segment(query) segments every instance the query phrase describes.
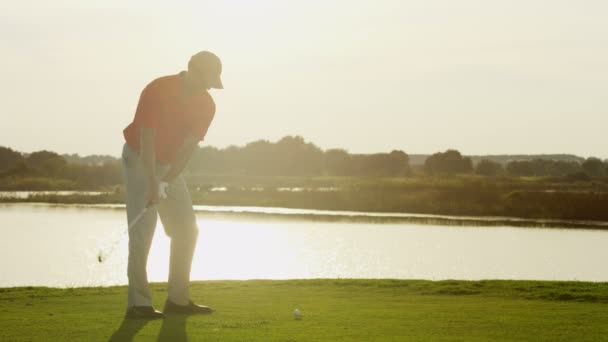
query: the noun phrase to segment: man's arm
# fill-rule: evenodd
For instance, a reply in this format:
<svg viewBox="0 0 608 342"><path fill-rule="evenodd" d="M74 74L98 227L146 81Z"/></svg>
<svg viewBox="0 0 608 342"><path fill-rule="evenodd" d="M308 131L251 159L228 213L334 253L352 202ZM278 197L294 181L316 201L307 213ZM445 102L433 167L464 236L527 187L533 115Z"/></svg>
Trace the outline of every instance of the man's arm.
<svg viewBox="0 0 608 342"><path fill-rule="evenodd" d="M198 144L198 140L193 134L188 134L181 147L178 151L177 155L168 172L162 177L162 181L169 183L177 177L183 171L195 150Z"/></svg>

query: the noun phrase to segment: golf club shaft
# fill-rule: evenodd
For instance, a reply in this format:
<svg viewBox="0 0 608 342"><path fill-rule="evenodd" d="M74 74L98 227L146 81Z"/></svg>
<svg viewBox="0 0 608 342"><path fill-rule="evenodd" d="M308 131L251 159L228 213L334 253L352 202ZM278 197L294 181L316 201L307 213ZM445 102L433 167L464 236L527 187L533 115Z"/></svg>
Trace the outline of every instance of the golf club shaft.
<svg viewBox="0 0 608 342"><path fill-rule="evenodd" d="M148 210L151 207L146 207L139 213L129 225L128 227L128 231L130 231L139 221L145 214Z"/></svg>
<svg viewBox="0 0 608 342"><path fill-rule="evenodd" d="M129 225L126 231L121 234L121 236L128 232L136 225L152 206L148 206L143 209L132 221ZM116 240L105 253L101 249L98 255L98 260L100 263L102 262L113 252L117 245L120 240Z"/></svg>

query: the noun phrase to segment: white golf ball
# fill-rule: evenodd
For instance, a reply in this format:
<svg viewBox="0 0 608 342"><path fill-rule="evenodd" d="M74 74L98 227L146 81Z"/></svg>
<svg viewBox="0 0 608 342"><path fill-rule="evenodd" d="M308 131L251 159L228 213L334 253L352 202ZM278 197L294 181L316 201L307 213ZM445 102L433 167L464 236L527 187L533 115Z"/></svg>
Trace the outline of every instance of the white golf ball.
<svg viewBox="0 0 608 342"><path fill-rule="evenodd" d="M301 319L301 311L299 309L295 309L294 311L294 315L295 319Z"/></svg>

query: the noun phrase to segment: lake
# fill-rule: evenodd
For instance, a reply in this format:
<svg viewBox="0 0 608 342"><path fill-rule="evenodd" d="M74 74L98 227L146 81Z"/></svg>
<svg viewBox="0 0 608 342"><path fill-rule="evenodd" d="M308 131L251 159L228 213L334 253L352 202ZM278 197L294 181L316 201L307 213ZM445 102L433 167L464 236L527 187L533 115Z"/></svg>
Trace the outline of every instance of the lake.
<svg viewBox="0 0 608 342"><path fill-rule="evenodd" d="M499 220L415 215L336 212L272 208L210 207L196 206L200 233L191 276L192 280L233 279L354 278L440 279L514 279L608 281L608 268L604 263L608 258L608 230L551 228L521 227L525 220ZM0 204L0 251L0 287L15 286L90 286L127 284L126 265L127 254L126 215L122 206L87 206L32 204ZM169 242L159 221L148 263L149 281L167 281ZM106 251L106 260L101 264L97 259L100 251ZM568 226L568 222L561 222L560 226Z"/></svg>

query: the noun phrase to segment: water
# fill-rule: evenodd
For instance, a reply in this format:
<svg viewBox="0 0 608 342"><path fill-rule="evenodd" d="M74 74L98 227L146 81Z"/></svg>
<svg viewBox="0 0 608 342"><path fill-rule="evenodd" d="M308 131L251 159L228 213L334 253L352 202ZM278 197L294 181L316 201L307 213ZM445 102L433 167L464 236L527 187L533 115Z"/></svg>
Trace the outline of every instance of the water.
<svg viewBox="0 0 608 342"><path fill-rule="evenodd" d="M413 223L398 215L371 222L361 219L375 216L340 212L333 214L316 211L197 207L200 233L192 271L192 280L227 279L357 278L444 279L522 279L608 281L608 268L603 265L608 256L608 231L594 229L520 228L501 226L494 221L463 221L466 225L453 226ZM124 208L112 206L76 206L20 204L1 204L0 209L0 251L0 286L74 286L126 284L127 238L124 234L126 223ZM169 242L159 221L148 264L150 281L167 281ZM113 245L118 246L103 264L96 261L100 250L108 250ZM244 214L230 211L250 211L254 213ZM329 217L343 217L337 221Z"/></svg>
<svg viewBox="0 0 608 342"><path fill-rule="evenodd" d="M13 198L24 199L30 196L35 195L52 195L63 196L79 194L80 195L88 195L90 196L103 194L103 192L93 191L0 191L0 198Z"/></svg>

